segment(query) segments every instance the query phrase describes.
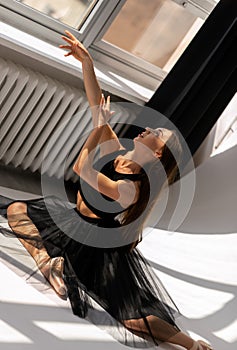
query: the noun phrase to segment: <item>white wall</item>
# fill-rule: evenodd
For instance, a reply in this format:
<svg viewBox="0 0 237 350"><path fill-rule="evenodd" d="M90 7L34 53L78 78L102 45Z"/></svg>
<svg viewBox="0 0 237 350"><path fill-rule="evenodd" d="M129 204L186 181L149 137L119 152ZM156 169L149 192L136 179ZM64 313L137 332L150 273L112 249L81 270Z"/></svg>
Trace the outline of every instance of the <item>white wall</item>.
<svg viewBox="0 0 237 350"><path fill-rule="evenodd" d="M206 234L211 233L230 233L237 232L237 183L237 146L234 147L207 160L196 169L196 182L194 198L189 212L186 218L176 231L192 233L202 233ZM170 212L171 203L168 207L165 214L156 226L159 228L167 228L169 223ZM193 174L190 173L184 177L184 183L188 182ZM187 204L181 202L181 206ZM174 189L176 189L177 185L174 185Z"/></svg>

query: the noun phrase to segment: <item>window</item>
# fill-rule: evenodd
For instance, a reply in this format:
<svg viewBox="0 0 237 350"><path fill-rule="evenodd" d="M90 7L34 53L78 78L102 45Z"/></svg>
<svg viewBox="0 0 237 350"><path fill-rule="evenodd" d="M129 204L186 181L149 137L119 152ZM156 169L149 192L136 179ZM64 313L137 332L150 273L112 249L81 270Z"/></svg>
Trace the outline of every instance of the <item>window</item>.
<svg viewBox="0 0 237 350"><path fill-rule="evenodd" d="M153 91L164 79L195 35L219 0L23 0L19 1L13 0L0 0L1 10L1 17L3 21L55 45L61 43L61 35L65 29L71 30L91 51L95 59L108 67L109 74L113 74L118 79L125 79L141 85Z"/></svg>
<svg viewBox="0 0 237 350"><path fill-rule="evenodd" d="M190 1L172 0L127 0L113 19L109 21L110 25L104 25L98 33L91 46L97 53L97 58L111 66L115 67L120 71L124 78L130 78L152 90L158 87L168 73L177 61L200 28L205 20L219 0L194 0ZM112 61L117 62L114 66Z"/></svg>
<svg viewBox="0 0 237 350"><path fill-rule="evenodd" d="M55 1L49 0L23 0L20 2L32 8L37 10L72 27L77 28L82 24L89 14L93 8L97 0L53 0Z"/></svg>
<svg viewBox="0 0 237 350"><path fill-rule="evenodd" d="M102 39L103 40L120 48L160 68L166 72L170 70L201 26L205 21L188 11L183 7L171 0L127 0L125 4L114 21L105 34Z"/></svg>

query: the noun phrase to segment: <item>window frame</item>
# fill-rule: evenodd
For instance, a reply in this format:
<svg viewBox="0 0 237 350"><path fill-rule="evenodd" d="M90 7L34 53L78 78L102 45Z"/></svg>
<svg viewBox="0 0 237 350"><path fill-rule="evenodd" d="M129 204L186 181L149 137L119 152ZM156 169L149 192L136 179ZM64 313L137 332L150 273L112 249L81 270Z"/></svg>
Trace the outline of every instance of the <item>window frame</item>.
<svg viewBox="0 0 237 350"><path fill-rule="evenodd" d="M59 45L61 42L61 36L67 28L92 52L94 59L107 66L117 74L121 74L122 77L126 78L151 90L155 90L164 79L167 74L164 70L122 49L102 40L104 35L126 1L127 0L115 0L111 1L105 0L100 0L93 6L92 10L79 29L74 28L32 8L15 0L0 0L1 10L0 19L7 23L54 45ZM171 0L198 16L205 19L216 4L216 0ZM32 20L34 24L32 27Z"/></svg>

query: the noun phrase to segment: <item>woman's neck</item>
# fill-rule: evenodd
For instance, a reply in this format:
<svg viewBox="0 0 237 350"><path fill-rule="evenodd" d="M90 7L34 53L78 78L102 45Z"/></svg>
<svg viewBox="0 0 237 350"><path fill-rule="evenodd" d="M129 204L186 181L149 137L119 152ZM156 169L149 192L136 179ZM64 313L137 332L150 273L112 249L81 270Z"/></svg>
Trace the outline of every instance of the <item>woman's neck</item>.
<svg viewBox="0 0 237 350"><path fill-rule="evenodd" d="M141 169L146 163L144 160L145 159L141 159L135 150L133 150L126 152L122 157L124 160L124 165L125 165L130 168L131 168L132 171L135 172L139 173Z"/></svg>

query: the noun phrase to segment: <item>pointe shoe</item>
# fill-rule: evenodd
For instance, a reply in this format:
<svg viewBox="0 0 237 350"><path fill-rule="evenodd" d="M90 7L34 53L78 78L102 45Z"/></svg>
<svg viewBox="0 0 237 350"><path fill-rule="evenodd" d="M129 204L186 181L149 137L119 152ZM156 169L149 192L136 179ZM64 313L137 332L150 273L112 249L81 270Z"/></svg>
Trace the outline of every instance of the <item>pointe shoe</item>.
<svg viewBox="0 0 237 350"><path fill-rule="evenodd" d="M193 346L188 350L213 350L212 346L210 344L206 343L205 342L201 340L197 340L196 342L195 340Z"/></svg>
<svg viewBox="0 0 237 350"><path fill-rule="evenodd" d="M64 259L63 257L62 257L55 257L50 260L50 264L49 275L47 278L49 282L60 296L65 297L67 296L67 290L63 280Z"/></svg>
<svg viewBox="0 0 237 350"><path fill-rule="evenodd" d="M67 289L64 283L63 279L64 259L63 257L56 257L47 260L43 259L42 260L37 262L37 264L40 270L59 296L65 298L67 297Z"/></svg>

